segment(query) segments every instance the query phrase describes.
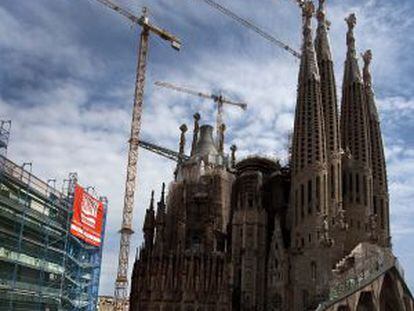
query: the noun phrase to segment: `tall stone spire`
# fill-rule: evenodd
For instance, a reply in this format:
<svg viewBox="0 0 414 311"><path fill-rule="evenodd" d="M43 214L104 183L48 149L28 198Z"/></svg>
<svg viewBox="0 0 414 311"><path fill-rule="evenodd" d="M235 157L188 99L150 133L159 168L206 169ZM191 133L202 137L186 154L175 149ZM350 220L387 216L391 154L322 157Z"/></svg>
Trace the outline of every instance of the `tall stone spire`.
<svg viewBox="0 0 414 311"><path fill-rule="evenodd" d="M193 137L191 151L191 156L193 156L194 155L197 143L199 131L199 121L201 117L199 113L195 113L193 116L194 120L194 124Z"/></svg>
<svg viewBox="0 0 414 311"><path fill-rule="evenodd" d="M315 9L312 1L307 1L303 7L303 43L299 76L292 149L292 176L291 207L293 214L292 245L298 252L294 260L295 271L306 271L302 267L309 271L311 266L315 266L318 270L320 276L317 281L312 279L311 273L299 273L292 276L295 280L303 279L303 284L315 283L314 287L298 285L294 291L294 300L303 301L302 297L305 290L311 301L314 297L327 295L327 288L329 269L323 268L331 266L318 255L319 249L329 245L329 234L322 234L323 228L327 229L328 223L324 221L330 213L327 202L327 163L326 140L321 91L321 82L314 44L313 42L311 21ZM304 302L300 309L305 309L311 306Z"/></svg>
<svg viewBox="0 0 414 311"><path fill-rule="evenodd" d="M369 234L367 229L369 226L369 220L372 213L372 178L370 152L370 141L367 104L365 91L361 76L356 50L354 32L354 28L356 24L356 18L355 14L351 14L346 20L348 25L347 42L348 49L345 64L344 80L343 81L341 113L341 129L342 145L348 154L343 163L344 168L343 173L343 196L350 232L347 236L346 251L350 251L354 247L360 242L369 240Z"/></svg>
<svg viewBox="0 0 414 311"><path fill-rule="evenodd" d="M146 248L152 248L152 247L154 240L155 221L154 200L154 191L152 191L151 194L151 198L149 207L146 211L145 220L144 219L143 231L144 235L145 245Z"/></svg>
<svg viewBox="0 0 414 311"><path fill-rule="evenodd" d="M322 102L319 71L316 59L316 55L312 39L311 20L314 8L312 2L307 2L304 8L304 24L303 29L304 41L302 51L298 88L297 103L295 117L292 157L293 157L293 176L298 182L295 184L299 185L312 176L303 173L311 172L313 173L319 173L319 169L326 170L326 144L325 131L322 107ZM317 205L318 211L322 210L325 211L326 207L324 200L319 200L323 205ZM305 213L296 212L298 224L302 220L300 215ZM321 191L326 190L322 186Z"/></svg>
<svg viewBox="0 0 414 311"><path fill-rule="evenodd" d="M319 7L317 13L318 26L315 44L321 81L321 86L322 104L326 133L326 138L328 162L328 190L329 204L334 217L342 210L342 178L341 155L339 120L336 86L336 82L328 34L330 22L326 19L325 0L319 0Z"/></svg>
<svg viewBox="0 0 414 311"><path fill-rule="evenodd" d="M165 237L166 215L165 194L165 183L162 183L162 188L160 201L157 204L157 210L155 222L156 224L156 231L155 246L157 253L161 253L164 247Z"/></svg>
<svg viewBox="0 0 414 311"><path fill-rule="evenodd" d="M378 115L372 83L372 78L370 70L370 66L372 59L372 54L371 50L367 50L363 55L364 64L363 73L364 84L367 104L370 132L371 162L373 182L373 215L376 215L377 221L376 228L378 232L374 232L377 236L379 244L383 246L390 246L389 236L390 238L389 213L389 197L387 179L386 167L382 137L379 117Z"/></svg>

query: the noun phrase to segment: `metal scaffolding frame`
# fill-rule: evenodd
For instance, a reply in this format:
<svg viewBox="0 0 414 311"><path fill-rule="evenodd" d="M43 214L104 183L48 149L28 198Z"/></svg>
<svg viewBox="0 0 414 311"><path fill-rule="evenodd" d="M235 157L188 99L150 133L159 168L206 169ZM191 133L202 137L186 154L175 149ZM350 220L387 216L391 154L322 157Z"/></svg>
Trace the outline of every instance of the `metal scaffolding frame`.
<svg viewBox="0 0 414 311"><path fill-rule="evenodd" d="M0 306L4 306L9 310L62 310L91 311L96 309L98 295L100 268L102 253L102 247L94 247L70 234L70 227L72 216L74 186L77 181L77 176L74 172L64 183L63 191L58 191L32 174L31 172L0 155ZM101 197L104 207L104 215L106 215L107 205L107 198ZM106 228L104 218L103 230Z"/></svg>

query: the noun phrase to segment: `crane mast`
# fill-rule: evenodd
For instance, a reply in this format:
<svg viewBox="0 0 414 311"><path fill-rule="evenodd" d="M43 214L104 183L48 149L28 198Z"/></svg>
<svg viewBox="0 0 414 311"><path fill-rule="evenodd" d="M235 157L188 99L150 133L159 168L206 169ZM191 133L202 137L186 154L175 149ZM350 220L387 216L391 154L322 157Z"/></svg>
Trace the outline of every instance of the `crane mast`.
<svg viewBox="0 0 414 311"><path fill-rule="evenodd" d="M120 244L117 275L115 285L115 310L120 310L124 311L127 304L128 292L128 270L130 243L130 238L133 233L132 226L132 221L136 183L137 169L139 136L141 125L141 120L146 67L146 62L148 51L148 44L149 30L144 27L141 32L139 49L138 54L138 60L133 109L133 113L131 125L131 130L129 144L127 171L125 186L124 203L122 223L120 231L121 235Z"/></svg>
<svg viewBox="0 0 414 311"><path fill-rule="evenodd" d="M96 0L127 18L135 24L141 26L141 29L138 52L138 59L135 85L134 98L129 146L126 178L122 222L120 233L121 233L117 275L115 283L115 311L127 311L128 303L128 271L130 244L130 239L133 232L132 225L132 221L136 183L139 142L141 123L146 67L149 45L149 37L151 32L164 40L169 41L174 49L179 50L181 46L180 40L165 30L149 23L146 7L143 10L142 16L138 18L128 11L109 0Z"/></svg>

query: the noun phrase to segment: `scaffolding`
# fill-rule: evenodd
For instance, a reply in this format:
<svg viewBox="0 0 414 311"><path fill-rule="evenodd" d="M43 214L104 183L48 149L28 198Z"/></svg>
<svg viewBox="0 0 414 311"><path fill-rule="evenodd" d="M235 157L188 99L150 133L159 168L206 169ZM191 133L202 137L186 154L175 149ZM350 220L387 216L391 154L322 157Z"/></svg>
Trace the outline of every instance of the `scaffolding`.
<svg viewBox="0 0 414 311"><path fill-rule="evenodd" d="M98 296L99 280L102 251L102 245L98 247L92 246L70 234L70 225L72 217L73 196L74 186L77 182L77 174L70 174L69 179L65 181L62 191L58 191L32 174L27 168L31 168L30 164L19 166L0 154L0 310L69 310L90 311L95 310ZM106 215L107 203L106 198L101 197L104 207L104 215ZM103 231L105 227L105 218Z"/></svg>

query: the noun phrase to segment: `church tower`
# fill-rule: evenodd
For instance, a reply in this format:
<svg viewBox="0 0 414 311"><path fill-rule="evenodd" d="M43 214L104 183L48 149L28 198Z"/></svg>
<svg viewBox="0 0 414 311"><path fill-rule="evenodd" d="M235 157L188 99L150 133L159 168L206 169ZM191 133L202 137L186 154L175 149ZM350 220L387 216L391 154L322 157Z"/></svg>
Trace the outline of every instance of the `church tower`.
<svg viewBox="0 0 414 311"><path fill-rule="evenodd" d="M319 7L317 13L318 27L315 42L315 47L320 75L322 104L326 134L327 157L328 179L328 186L327 199L329 211L330 231L333 240L334 246L331 253L331 264L342 258L344 254L344 243L346 239L346 225L345 214L342 203L342 153L339 121L338 104L334 66L331 51L329 36L329 32L330 22L326 19L325 0L319 0Z"/></svg>
<svg viewBox="0 0 414 311"><path fill-rule="evenodd" d="M368 110L367 106L365 90L358 62L355 43L354 30L356 23L356 18L355 14L351 14L346 20L348 25L347 40L347 54L345 66L341 112L341 127L342 145L345 150L343 178L343 185L344 207L346 211L347 219L349 230L345 247L347 252L353 249L358 243L370 240L370 235L372 199L372 177Z"/></svg>
<svg viewBox="0 0 414 311"><path fill-rule="evenodd" d="M295 306L295 310L304 309L312 306L319 298L327 295L327 286L330 270L328 262L330 256L321 256L322 249L330 246L329 227L328 219L330 212L328 201L328 187L327 182L328 174L327 165L328 161L326 143L325 122L323 112L321 88L321 81L312 34L311 20L315 9L312 2L306 2L303 8L303 43L298 86L297 106L296 106L292 152L292 174L291 207L293 212L292 239L293 281L295 285L293 291ZM325 59L325 65L330 61Z"/></svg>
<svg viewBox="0 0 414 311"><path fill-rule="evenodd" d="M364 65L363 76L364 84L367 104L370 134L371 160L373 183L373 214L375 218L371 223L372 229L373 238L378 239L377 243L382 246L386 247L390 246L389 204L389 198L384 150L379 117L375 101L374 91L372 85L372 78L370 70L370 66L372 59L372 53L370 49L363 54Z"/></svg>
<svg viewBox="0 0 414 311"><path fill-rule="evenodd" d="M317 13L317 18L318 22L317 33L315 41L315 46L317 57L320 76L320 81L322 104L326 134L328 174L328 203L333 217L337 216L342 211L342 178L341 155L339 120L337 101L336 81L335 77L334 68L328 34L330 22L326 19L325 0L319 0L319 7Z"/></svg>

